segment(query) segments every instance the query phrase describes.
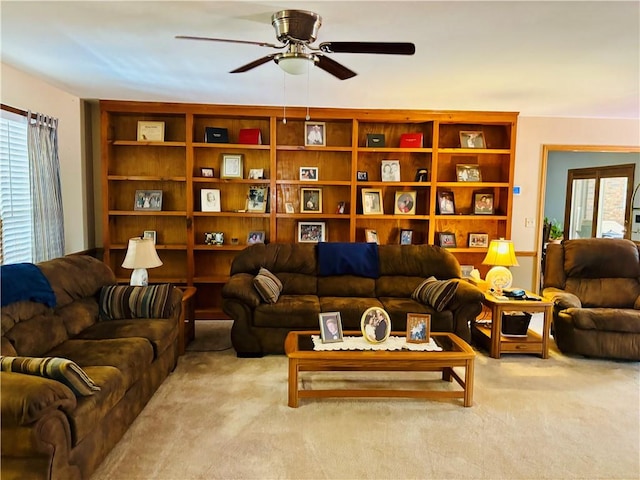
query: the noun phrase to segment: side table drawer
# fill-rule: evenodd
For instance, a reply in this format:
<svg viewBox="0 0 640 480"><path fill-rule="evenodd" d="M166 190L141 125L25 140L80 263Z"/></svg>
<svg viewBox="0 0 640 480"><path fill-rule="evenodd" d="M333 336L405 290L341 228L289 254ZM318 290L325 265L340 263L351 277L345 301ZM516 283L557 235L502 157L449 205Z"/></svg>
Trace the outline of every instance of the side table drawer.
<svg viewBox="0 0 640 480"><path fill-rule="evenodd" d="M515 341L501 341L501 352L511 352L534 353L542 353L542 342L532 342L522 343Z"/></svg>

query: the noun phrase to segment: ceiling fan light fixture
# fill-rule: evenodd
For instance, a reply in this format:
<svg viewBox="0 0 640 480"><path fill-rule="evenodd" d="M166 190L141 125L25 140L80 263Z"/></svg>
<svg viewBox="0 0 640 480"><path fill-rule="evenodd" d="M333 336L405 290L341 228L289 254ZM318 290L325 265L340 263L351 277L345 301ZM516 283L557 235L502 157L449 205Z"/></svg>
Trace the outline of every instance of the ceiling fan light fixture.
<svg viewBox="0 0 640 480"><path fill-rule="evenodd" d="M302 53L283 53L276 56L274 59L280 68L287 73L293 75L300 75L308 72L309 61L314 64L317 60L316 56L312 54Z"/></svg>

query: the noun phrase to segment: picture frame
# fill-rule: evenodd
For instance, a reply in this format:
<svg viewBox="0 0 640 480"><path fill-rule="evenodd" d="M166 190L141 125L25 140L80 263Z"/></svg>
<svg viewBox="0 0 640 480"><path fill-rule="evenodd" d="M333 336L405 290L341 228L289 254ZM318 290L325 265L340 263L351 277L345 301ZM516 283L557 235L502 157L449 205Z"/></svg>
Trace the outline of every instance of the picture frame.
<svg viewBox="0 0 640 480"><path fill-rule="evenodd" d="M162 190L136 190L134 201L134 211L161 211L162 205L163 194Z"/></svg>
<svg viewBox="0 0 640 480"><path fill-rule="evenodd" d="M325 222L306 222L302 221L298 223L298 243L314 243L325 242L328 236Z"/></svg>
<svg viewBox="0 0 640 480"><path fill-rule="evenodd" d="M437 191L437 201L438 213L441 215L451 215L455 214L455 204L454 193L451 191Z"/></svg>
<svg viewBox="0 0 640 480"><path fill-rule="evenodd" d="M357 171L357 181L368 181L368 172L366 171Z"/></svg>
<svg viewBox="0 0 640 480"><path fill-rule="evenodd" d="M484 133L481 131L460 131L459 134L460 140L460 144L461 148L486 148Z"/></svg>
<svg viewBox="0 0 640 480"><path fill-rule="evenodd" d="M336 208L336 214L343 214L345 213L346 203L345 201L339 201Z"/></svg>
<svg viewBox="0 0 640 480"><path fill-rule="evenodd" d="M289 202L286 202L285 205L285 213L290 214L294 214L295 212L294 206L293 203Z"/></svg>
<svg viewBox="0 0 640 480"><path fill-rule="evenodd" d="M247 245L251 245L259 243L265 243L265 232L263 231L250 231L247 236L247 242L246 240Z"/></svg>
<svg viewBox="0 0 640 480"><path fill-rule="evenodd" d="M440 247L447 248L456 248L457 246L455 233L451 232L437 232L438 243Z"/></svg>
<svg viewBox="0 0 640 480"><path fill-rule="evenodd" d="M318 167L300 167L299 172L299 180L304 181L318 181Z"/></svg>
<svg viewBox="0 0 640 480"><path fill-rule="evenodd" d="M201 168L200 169L200 173L201 177L209 178L213 178L214 176L214 168L208 167L203 167Z"/></svg>
<svg viewBox="0 0 640 480"><path fill-rule="evenodd" d="M361 331L364 338L367 342L376 344L381 343L387 340L391 331L391 322L389 314L383 309L379 307L370 307L361 315Z"/></svg>
<svg viewBox="0 0 640 480"><path fill-rule="evenodd" d="M223 154L222 159L222 166L221 171L220 178L225 179L243 179L243 154Z"/></svg>
<svg viewBox="0 0 640 480"><path fill-rule="evenodd" d="M165 122L159 121L138 121L137 126L137 141L148 142L164 142L165 128Z"/></svg>
<svg viewBox="0 0 640 480"><path fill-rule="evenodd" d="M400 232L400 245L412 245L413 230L409 229L401 229Z"/></svg>
<svg viewBox="0 0 640 480"><path fill-rule="evenodd" d="M219 246L223 245L224 241L224 232L204 232L204 241L205 245Z"/></svg>
<svg viewBox="0 0 640 480"><path fill-rule="evenodd" d="M481 170L478 164L457 164L456 168L457 182L482 182Z"/></svg>
<svg viewBox="0 0 640 480"><path fill-rule="evenodd" d="M400 164L399 160L382 160L381 165L381 180L384 182L400 182Z"/></svg>
<svg viewBox="0 0 640 480"><path fill-rule="evenodd" d="M267 205L268 197L268 187L264 186L250 186L248 191L246 205L246 211L254 213L265 213Z"/></svg>
<svg viewBox="0 0 640 480"><path fill-rule="evenodd" d="M305 146L326 146L326 137L325 122L305 122Z"/></svg>
<svg viewBox="0 0 640 480"><path fill-rule="evenodd" d="M468 246L470 248L488 248L489 242L489 235L486 233L469 233Z"/></svg>
<svg viewBox="0 0 640 480"><path fill-rule="evenodd" d="M416 211L416 199L417 191L396 191L395 194L394 210L394 214L403 215L415 215Z"/></svg>
<svg viewBox="0 0 640 480"><path fill-rule="evenodd" d="M248 179L263 179L264 177L264 169L262 168L254 168L249 170Z"/></svg>
<svg viewBox="0 0 640 480"><path fill-rule="evenodd" d="M460 265L462 278L470 278L471 276L471 272L473 271L474 267L473 265Z"/></svg>
<svg viewBox="0 0 640 480"><path fill-rule="evenodd" d="M322 213L322 188L306 188L302 187L304 188L300 188L300 213Z"/></svg>
<svg viewBox="0 0 640 480"><path fill-rule="evenodd" d="M474 193L474 214L481 215L494 215L494 193Z"/></svg>
<svg viewBox="0 0 640 480"><path fill-rule="evenodd" d="M406 343L430 343L431 314L426 314L408 313L406 323L407 327L406 338Z"/></svg>
<svg viewBox="0 0 640 480"><path fill-rule="evenodd" d="M428 180L428 169L426 168L418 168L416 171L415 178L415 182L427 182Z"/></svg>
<svg viewBox="0 0 640 480"><path fill-rule="evenodd" d="M361 192L362 197L363 215L380 215L384 213L383 207L382 196L382 189L367 189L363 188Z"/></svg>
<svg viewBox="0 0 640 480"><path fill-rule="evenodd" d="M220 189L201 189L201 212L221 212Z"/></svg>
<svg viewBox="0 0 640 480"><path fill-rule="evenodd" d="M319 323L322 343L328 343L343 342L343 332L340 312L323 312L319 314Z"/></svg>
<svg viewBox="0 0 640 480"><path fill-rule="evenodd" d="M379 244L378 233L377 235L377 230L373 229L365 229L365 239L366 243L372 243Z"/></svg>
<svg viewBox="0 0 640 480"><path fill-rule="evenodd" d="M143 233L142 238L145 239L152 239L154 244L154 246L157 242L157 235L155 230L144 230Z"/></svg>

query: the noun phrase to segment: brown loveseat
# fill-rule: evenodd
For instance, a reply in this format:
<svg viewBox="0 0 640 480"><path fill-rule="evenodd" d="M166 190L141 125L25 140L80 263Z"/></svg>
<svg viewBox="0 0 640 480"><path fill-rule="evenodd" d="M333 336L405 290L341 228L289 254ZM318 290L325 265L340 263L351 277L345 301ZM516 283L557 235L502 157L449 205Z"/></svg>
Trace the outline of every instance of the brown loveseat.
<svg viewBox="0 0 640 480"><path fill-rule="evenodd" d="M115 284L114 274L105 264L90 256L70 255L37 265L55 294L55 306L51 307L35 301L17 301L4 306L1 313L1 347L3 362L11 357L59 357L69 359L76 363L100 389L89 396L77 396L65 383L38 375L8 371L0 372L1 389L1 479L53 479L68 480L87 479L117 442L176 364L177 354L178 320L181 307L181 292L173 287L165 287L162 306L167 318L99 319L99 301L102 287Z"/></svg>
<svg viewBox="0 0 640 480"><path fill-rule="evenodd" d="M432 275L440 280L461 278L460 265L452 253L441 247L429 245L384 245L378 247L379 265L377 279L348 274L322 276L319 271L318 246L311 244L273 244L249 246L237 255L232 263L229 282L222 289L224 312L234 320L230 337L238 356L247 357L275 353L283 353L285 336L291 330L318 330L319 324L318 313L340 311L343 329L359 330L361 317L366 309L373 306L384 308L390 316L392 329L398 331L406 330L406 313L431 313L431 330L451 332L470 342L469 322L481 312L483 294L477 287L459 280L457 290L448 306L439 312L430 306L412 299L411 295L419 284ZM284 286L276 303L265 303L254 287L253 280L262 266L277 276Z"/></svg>
<svg viewBox="0 0 640 480"><path fill-rule="evenodd" d="M544 297L554 302L553 332L555 341L562 352L580 354L585 356L621 359L640 360L640 259L638 247L633 241L622 239L592 239L566 240L560 244L550 244L547 250L543 289Z"/></svg>

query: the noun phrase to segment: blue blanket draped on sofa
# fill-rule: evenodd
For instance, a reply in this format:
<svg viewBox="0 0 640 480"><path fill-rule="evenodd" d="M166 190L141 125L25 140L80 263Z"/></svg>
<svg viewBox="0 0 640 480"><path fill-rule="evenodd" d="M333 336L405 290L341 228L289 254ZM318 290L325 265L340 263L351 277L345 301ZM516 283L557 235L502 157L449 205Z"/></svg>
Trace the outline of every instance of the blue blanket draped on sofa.
<svg viewBox="0 0 640 480"><path fill-rule="evenodd" d="M42 303L50 307L55 307L56 303L56 298L49 282L37 266L31 263L20 263L16 264L1 265L0 270L0 306L5 306L18 301L32 301Z"/></svg>
<svg viewBox="0 0 640 480"><path fill-rule="evenodd" d="M319 272L319 276L346 275L353 275L371 278L379 278L379 266L378 245L374 243L322 242L317 245Z"/></svg>

